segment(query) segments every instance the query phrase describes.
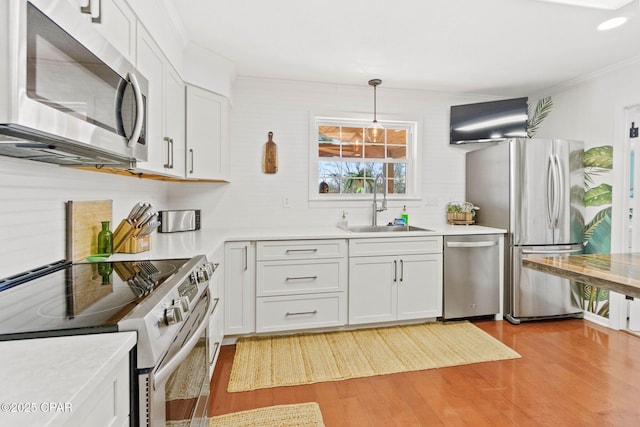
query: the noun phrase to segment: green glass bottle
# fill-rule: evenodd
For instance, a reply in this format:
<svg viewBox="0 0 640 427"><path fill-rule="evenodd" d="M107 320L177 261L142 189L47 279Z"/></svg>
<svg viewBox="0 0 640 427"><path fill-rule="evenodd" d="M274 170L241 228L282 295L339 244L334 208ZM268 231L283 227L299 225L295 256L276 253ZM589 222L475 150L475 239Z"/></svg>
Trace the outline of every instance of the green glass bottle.
<svg viewBox="0 0 640 427"><path fill-rule="evenodd" d="M105 285L111 284L111 275L113 271L113 268L112 263L108 262L103 262L105 263L98 263L98 271L102 278L102 284Z"/></svg>
<svg viewBox="0 0 640 427"><path fill-rule="evenodd" d="M102 226L102 230L98 233L98 253L103 254L111 255L113 251L113 235L110 229L110 222L108 221L101 222Z"/></svg>

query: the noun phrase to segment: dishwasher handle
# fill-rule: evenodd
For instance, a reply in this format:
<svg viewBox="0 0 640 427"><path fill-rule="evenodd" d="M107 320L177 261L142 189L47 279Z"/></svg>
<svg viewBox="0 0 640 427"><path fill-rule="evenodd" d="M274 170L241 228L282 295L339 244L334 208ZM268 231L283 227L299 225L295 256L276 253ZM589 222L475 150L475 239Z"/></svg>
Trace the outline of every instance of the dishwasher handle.
<svg viewBox="0 0 640 427"><path fill-rule="evenodd" d="M493 240L491 241L447 241L445 246L452 248L470 248L487 247L496 246L498 243L498 241Z"/></svg>

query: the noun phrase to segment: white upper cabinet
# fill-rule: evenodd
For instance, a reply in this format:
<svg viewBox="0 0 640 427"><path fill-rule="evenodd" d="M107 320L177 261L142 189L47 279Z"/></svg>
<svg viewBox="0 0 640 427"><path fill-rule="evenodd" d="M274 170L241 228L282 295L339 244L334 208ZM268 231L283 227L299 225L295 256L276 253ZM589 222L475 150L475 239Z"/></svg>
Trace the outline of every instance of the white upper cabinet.
<svg viewBox="0 0 640 427"><path fill-rule="evenodd" d="M180 179L225 181L229 180L229 123L230 107L226 82L232 74L233 65L214 55L194 48L188 49L182 44L179 30L172 26L164 12L147 3L137 3L132 0L66 0L83 16L119 51L127 58L148 81L148 91L146 101L147 113L145 130L148 147L148 158L146 162L139 162L136 166L140 172ZM187 55L189 67L185 70L181 60ZM199 85L188 85L185 91L185 80ZM219 90L224 96L207 89ZM194 79L185 78L186 71Z"/></svg>
<svg viewBox="0 0 640 427"><path fill-rule="evenodd" d="M184 83L176 71L168 64L166 64L165 75L165 89L164 132L163 141L167 149L165 153L167 161L164 165L166 173L181 177L185 177L185 96Z"/></svg>
<svg viewBox="0 0 640 427"><path fill-rule="evenodd" d="M184 178L185 155L184 130L185 116L184 93L184 86L180 77L167 60L158 46L143 26L139 25L137 33L137 67L141 74L147 78L149 83L147 106L146 134L148 145L148 160L137 165L139 169L179 178Z"/></svg>
<svg viewBox="0 0 640 427"><path fill-rule="evenodd" d="M193 179L205 179L225 181L229 179L228 167L229 163L228 153L229 135L229 104L227 98L217 94L192 85L187 85L186 94L186 177Z"/></svg>
<svg viewBox="0 0 640 427"><path fill-rule="evenodd" d="M136 52L136 16L125 0L70 0L78 7L78 13L86 14L88 20L90 20L105 38L121 53L131 62L135 64Z"/></svg>
<svg viewBox="0 0 640 427"><path fill-rule="evenodd" d="M148 147L148 158L146 162L138 162L137 167L144 170L164 173L164 143L162 139L163 127L163 107L164 103L163 96L163 56L160 49L145 29L139 24L137 34L137 69L148 81L148 91L146 101L147 114L145 130Z"/></svg>

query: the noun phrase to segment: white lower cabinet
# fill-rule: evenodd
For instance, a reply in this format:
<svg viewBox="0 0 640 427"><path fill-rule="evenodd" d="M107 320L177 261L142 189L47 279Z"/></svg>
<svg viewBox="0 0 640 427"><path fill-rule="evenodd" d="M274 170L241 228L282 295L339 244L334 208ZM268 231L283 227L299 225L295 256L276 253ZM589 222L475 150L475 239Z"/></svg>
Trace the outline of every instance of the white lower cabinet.
<svg viewBox="0 0 640 427"><path fill-rule="evenodd" d="M266 332L328 327L334 327L345 325L347 309L346 299L343 293L327 293L314 295L295 295L274 297L258 298L256 304L257 332Z"/></svg>
<svg viewBox="0 0 640 427"><path fill-rule="evenodd" d="M207 329L209 344L208 356L209 372L210 379L212 377L224 335L224 311L223 307L224 297L221 278L225 272L221 260L222 256L218 255L211 261L218 266L209 280L209 286L213 302L209 317L209 324Z"/></svg>
<svg viewBox="0 0 640 427"><path fill-rule="evenodd" d="M212 378L216 363L224 336L223 327L223 309L221 300L214 300L214 307L209 318L208 332L209 346L208 360L209 366L209 378Z"/></svg>
<svg viewBox="0 0 640 427"><path fill-rule="evenodd" d="M96 384L91 393L91 397L79 408L73 407L73 416L64 424L69 427L82 426L91 426L122 427L130 425L129 396L129 375L130 371L129 360L129 354L127 353L120 359L110 373L105 376L103 380Z"/></svg>
<svg viewBox="0 0 640 427"><path fill-rule="evenodd" d="M349 324L361 324L438 317L442 315L442 237L437 236L422 238L410 238L354 239L350 241L349 256Z"/></svg>
<svg viewBox="0 0 640 427"><path fill-rule="evenodd" d="M246 334L255 332L255 300L256 296L255 287L255 243L247 241L229 242L225 244L224 263L224 335Z"/></svg>
<svg viewBox="0 0 640 427"><path fill-rule="evenodd" d="M267 332L341 326L347 323L347 247L346 240L336 240L301 240L257 243L256 284L256 332Z"/></svg>
<svg viewBox="0 0 640 427"><path fill-rule="evenodd" d="M442 316L443 280L442 236L298 240L243 242L228 242L225 246L224 335L278 332L374 323L436 318Z"/></svg>

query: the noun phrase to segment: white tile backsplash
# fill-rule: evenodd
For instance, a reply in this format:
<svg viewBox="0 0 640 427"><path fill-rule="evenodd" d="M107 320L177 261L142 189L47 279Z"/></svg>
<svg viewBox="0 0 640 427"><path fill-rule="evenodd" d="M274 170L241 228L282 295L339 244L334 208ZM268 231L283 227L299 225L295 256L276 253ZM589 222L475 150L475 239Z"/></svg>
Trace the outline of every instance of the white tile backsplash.
<svg viewBox="0 0 640 427"><path fill-rule="evenodd" d="M0 279L65 257L65 202L69 200L113 200L113 218L116 223L127 214L136 201L149 201L159 208L167 208L167 196L166 183L104 173L78 170L36 162L4 157L0 157Z"/></svg>

